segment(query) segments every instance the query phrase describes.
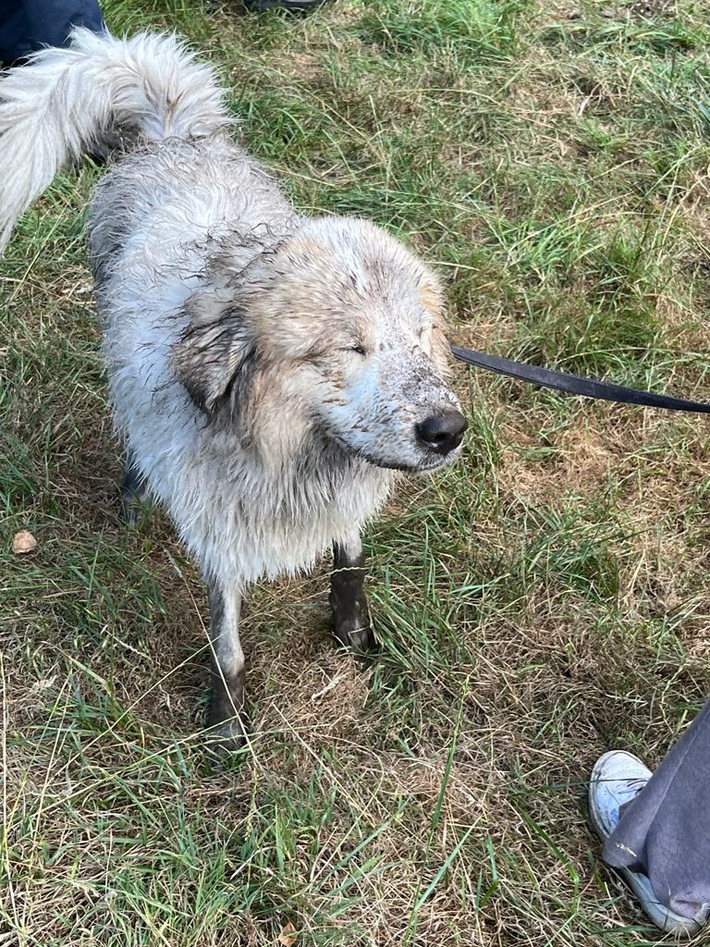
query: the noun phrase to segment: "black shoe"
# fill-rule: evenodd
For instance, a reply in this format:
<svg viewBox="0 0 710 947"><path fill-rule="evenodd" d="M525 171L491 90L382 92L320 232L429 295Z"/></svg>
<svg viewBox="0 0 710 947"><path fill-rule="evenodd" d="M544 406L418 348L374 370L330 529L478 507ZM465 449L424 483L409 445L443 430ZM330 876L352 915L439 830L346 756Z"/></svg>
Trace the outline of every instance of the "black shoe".
<svg viewBox="0 0 710 947"><path fill-rule="evenodd" d="M270 9L281 9L293 12L306 13L311 11L321 6L329 0L243 0L244 6L251 11L264 11Z"/></svg>

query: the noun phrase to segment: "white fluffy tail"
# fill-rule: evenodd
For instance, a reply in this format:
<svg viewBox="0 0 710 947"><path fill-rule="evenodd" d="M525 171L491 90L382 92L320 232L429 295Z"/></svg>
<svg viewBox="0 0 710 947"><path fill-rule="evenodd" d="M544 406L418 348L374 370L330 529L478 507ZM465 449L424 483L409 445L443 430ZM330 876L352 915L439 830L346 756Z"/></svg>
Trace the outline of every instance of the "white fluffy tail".
<svg viewBox="0 0 710 947"><path fill-rule="evenodd" d="M148 141L172 137L190 138L208 135L229 124L221 88L211 67L194 61L194 56L171 35L140 33L129 39L118 39L106 34L97 35L86 29L74 29L69 49L50 48L37 53L29 65L15 68L0 77L0 253L4 250L16 221L32 202L47 188L60 168L100 143L106 132L116 125L132 126Z"/></svg>

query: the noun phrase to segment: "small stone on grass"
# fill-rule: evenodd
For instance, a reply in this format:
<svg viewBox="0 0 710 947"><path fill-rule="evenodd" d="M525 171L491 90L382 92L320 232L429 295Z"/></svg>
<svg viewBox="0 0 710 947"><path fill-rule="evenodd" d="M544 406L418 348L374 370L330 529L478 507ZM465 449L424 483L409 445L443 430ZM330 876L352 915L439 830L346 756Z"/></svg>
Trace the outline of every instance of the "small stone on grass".
<svg viewBox="0 0 710 947"><path fill-rule="evenodd" d="M31 532L27 530L21 530L13 536L12 547L13 553L20 555L32 552L37 548L37 541Z"/></svg>

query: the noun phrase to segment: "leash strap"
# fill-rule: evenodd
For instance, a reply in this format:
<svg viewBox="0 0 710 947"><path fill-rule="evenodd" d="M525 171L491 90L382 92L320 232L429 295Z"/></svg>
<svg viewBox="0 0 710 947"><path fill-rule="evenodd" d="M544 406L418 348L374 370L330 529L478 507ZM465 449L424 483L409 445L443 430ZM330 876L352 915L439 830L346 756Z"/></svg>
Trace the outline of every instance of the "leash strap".
<svg viewBox="0 0 710 947"><path fill-rule="evenodd" d="M677 411L701 413L710 413L710 404L690 401L652 392L647 392L551 369L534 366L497 356L471 350L458 346L451 346L452 352L455 358L470 365L537 385L585 397L627 404L631 404Z"/></svg>

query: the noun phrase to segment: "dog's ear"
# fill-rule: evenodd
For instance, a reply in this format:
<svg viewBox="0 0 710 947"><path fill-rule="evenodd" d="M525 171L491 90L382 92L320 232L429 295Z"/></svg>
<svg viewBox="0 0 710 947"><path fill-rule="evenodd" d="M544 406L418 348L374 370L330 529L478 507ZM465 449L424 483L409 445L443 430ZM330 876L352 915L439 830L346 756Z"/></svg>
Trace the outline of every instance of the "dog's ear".
<svg viewBox="0 0 710 947"><path fill-rule="evenodd" d="M241 376L250 375L255 352L244 323L243 313L235 302L234 293L212 287L208 290L196 291L183 309L190 321L173 349L172 366L178 379L186 388L197 405L210 415L216 414L228 398L236 380Z"/></svg>
<svg viewBox="0 0 710 947"><path fill-rule="evenodd" d="M444 306L444 295L442 287L438 279L432 273L427 272L420 281L419 286L419 290L421 302L434 319L439 318Z"/></svg>
<svg viewBox="0 0 710 947"><path fill-rule="evenodd" d="M445 305L445 297L443 288L438 278L428 270L420 280L418 288L421 302L431 317L432 323L432 334L431 338L432 356L437 367L445 379L450 373L450 349L446 336Z"/></svg>

